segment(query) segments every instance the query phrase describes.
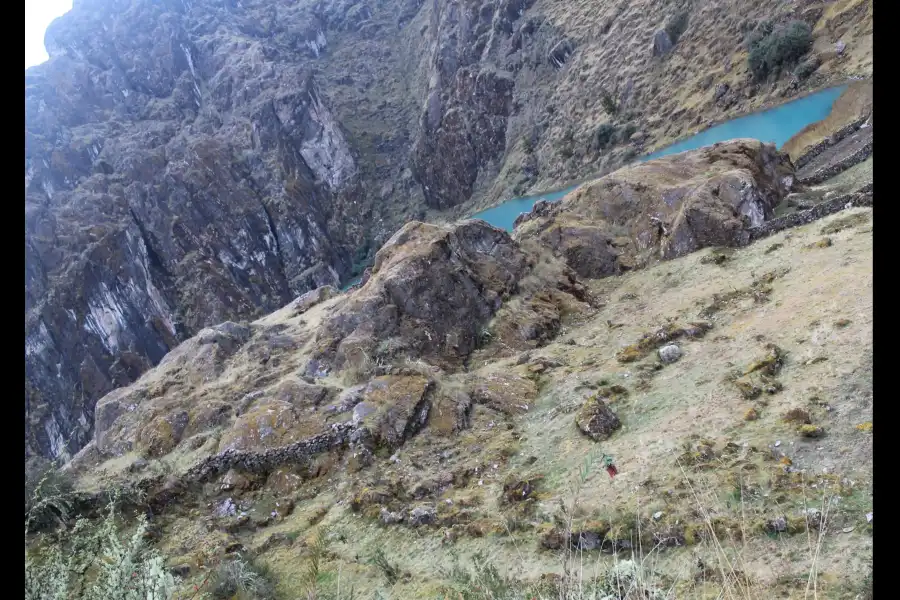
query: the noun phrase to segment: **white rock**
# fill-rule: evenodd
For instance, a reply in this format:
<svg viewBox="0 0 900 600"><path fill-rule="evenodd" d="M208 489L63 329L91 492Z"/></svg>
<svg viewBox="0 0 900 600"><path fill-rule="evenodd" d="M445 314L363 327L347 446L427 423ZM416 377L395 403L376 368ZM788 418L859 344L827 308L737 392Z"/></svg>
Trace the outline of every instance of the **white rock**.
<svg viewBox="0 0 900 600"><path fill-rule="evenodd" d="M683 353L679 346L675 344L670 344L659 348L658 354L661 361L666 364L670 364L676 362L682 357Z"/></svg>

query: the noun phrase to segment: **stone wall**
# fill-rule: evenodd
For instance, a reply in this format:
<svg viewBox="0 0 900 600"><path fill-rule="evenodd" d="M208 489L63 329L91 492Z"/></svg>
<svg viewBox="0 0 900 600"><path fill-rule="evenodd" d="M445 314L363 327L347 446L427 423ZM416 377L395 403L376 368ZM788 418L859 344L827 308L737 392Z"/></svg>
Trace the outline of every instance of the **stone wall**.
<svg viewBox="0 0 900 600"><path fill-rule="evenodd" d="M815 207L776 219L771 220L758 227L749 230L750 235L747 244L772 235L783 230L804 225L820 219L850 207L871 207L873 203L873 196L870 184L860 192L840 196L817 205Z"/></svg>
<svg viewBox="0 0 900 600"><path fill-rule="evenodd" d="M824 151L838 143L851 134L858 130L864 124L869 120L869 114L850 123L822 141L808 148L795 162L795 169L800 170L817 157Z"/></svg>

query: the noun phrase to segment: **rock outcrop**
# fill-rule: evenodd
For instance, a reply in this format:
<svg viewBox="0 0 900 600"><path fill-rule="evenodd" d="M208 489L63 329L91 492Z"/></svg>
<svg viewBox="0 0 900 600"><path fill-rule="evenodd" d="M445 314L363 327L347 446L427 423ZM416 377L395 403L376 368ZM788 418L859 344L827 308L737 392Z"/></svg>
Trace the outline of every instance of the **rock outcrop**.
<svg viewBox="0 0 900 600"><path fill-rule="evenodd" d="M436 208L448 208L468 200L473 193L478 176L499 160L506 148L507 120L513 109L514 74L502 65L490 65L487 56L503 57L512 43L513 29L534 0L494 0L482 4L477 11L456 3L435 3L429 26L431 49L428 67L428 87L413 151L412 166L414 176L421 185L427 204Z"/></svg>
<svg viewBox="0 0 900 600"><path fill-rule="evenodd" d="M649 263L654 260L675 258L708 246L738 246L747 243L750 229L773 217L773 209L789 191L793 178L793 168L786 155L778 153L773 146L752 140L735 140L629 167L579 187L557 203L538 203L530 213L520 216L516 223L515 238L523 241L533 239L550 248L582 277L594 278L614 275Z"/></svg>
<svg viewBox="0 0 900 600"><path fill-rule="evenodd" d="M534 274L535 259L504 232L476 219L449 226L408 223L378 252L370 279L360 288L337 296L329 286L310 292L276 312L247 325L229 322L204 329L169 352L160 364L133 382L104 395L96 405L96 425L91 446L79 455L79 461L103 460L133 452L148 460L174 453L200 458L215 455L265 456L266 465L276 460L270 451L293 446L333 431L332 424L351 423L354 434L343 440L353 448L357 460L364 460L378 447L397 448L427 424L436 387L432 374L460 369L476 349L487 343L482 330L506 301L535 286L550 285L559 294L578 294L579 286L570 272L542 279ZM438 397L444 408L453 405L446 430L459 430L473 401L503 414L518 414L536 393L532 381L512 376L485 381L473 380L470 393L442 392ZM352 374L361 384L342 388ZM568 282L568 293L560 290L559 278Z"/></svg>
<svg viewBox="0 0 900 600"><path fill-rule="evenodd" d="M448 228L416 222L409 223L394 235L377 254L374 267L368 282L345 301L328 317L319 334L323 359L333 359L336 366L355 365L406 356L449 368L459 367L476 347L480 338L480 330L497 311L506 297L518 290L519 283L529 270L529 259L508 234L481 221L471 220Z"/></svg>
<svg viewBox="0 0 900 600"><path fill-rule="evenodd" d="M603 398L596 395L586 400L576 415L576 423L579 429L587 436L596 441L602 441L610 437L615 431L621 427L621 422L617 415L609 408Z"/></svg>
<svg viewBox="0 0 900 600"><path fill-rule="evenodd" d="M655 57L662 56L671 51L674 46L674 43L666 30L660 29L653 35L652 50L652 55Z"/></svg>

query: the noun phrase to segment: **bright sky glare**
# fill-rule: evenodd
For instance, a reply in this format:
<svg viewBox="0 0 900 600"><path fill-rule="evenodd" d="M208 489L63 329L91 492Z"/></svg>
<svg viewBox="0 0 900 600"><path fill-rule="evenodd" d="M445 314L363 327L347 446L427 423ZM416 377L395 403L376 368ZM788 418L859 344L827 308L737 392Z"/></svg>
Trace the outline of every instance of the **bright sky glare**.
<svg viewBox="0 0 900 600"><path fill-rule="evenodd" d="M72 0L25 0L25 68L44 62L49 58L44 45L44 33L49 24L56 18L69 11L72 7Z"/></svg>

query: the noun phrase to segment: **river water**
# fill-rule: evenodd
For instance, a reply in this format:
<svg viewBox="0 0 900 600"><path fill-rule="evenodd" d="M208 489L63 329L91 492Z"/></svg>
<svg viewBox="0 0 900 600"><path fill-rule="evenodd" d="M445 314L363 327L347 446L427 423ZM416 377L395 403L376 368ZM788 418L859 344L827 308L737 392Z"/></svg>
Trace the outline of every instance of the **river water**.
<svg viewBox="0 0 900 600"><path fill-rule="evenodd" d="M668 155L691 150L736 138L751 138L775 144L779 148L803 128L828 116L836 99L843 93L847 86L838 86L821 91L767 110L736 118L705 130L662 149L639 158L635 162L643 162ZM557 201L579 186L580 182L562 189L537 195L513 198L494 207L474 214L470 218L483 220L496 227L512 232L514 220L521 214L530 211L538 200ZM361 277L356 277L344 285L344 290L359 281Z"/></svg>
<svg viewBox="0 0 900 600"><path fill-rule="evenodd" d="M779 148L803 128L828 116L834 102L847 87L840 86L823 90L816 93L767 110L737 118L715 126L640 158L635 162L641 162L710 145L737 138L751 138L773 143ZM494 207L474 214L470 218L483 220L496 227L512 231L514 221L521 213L528 212L538 200L557 201L579 186L580 182L560 190L532 196L512 198Z"/></svg>

